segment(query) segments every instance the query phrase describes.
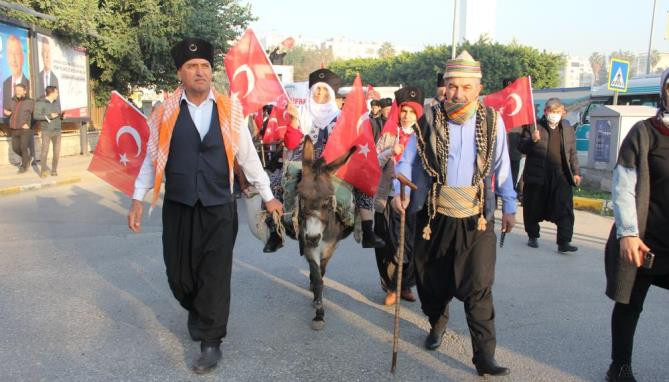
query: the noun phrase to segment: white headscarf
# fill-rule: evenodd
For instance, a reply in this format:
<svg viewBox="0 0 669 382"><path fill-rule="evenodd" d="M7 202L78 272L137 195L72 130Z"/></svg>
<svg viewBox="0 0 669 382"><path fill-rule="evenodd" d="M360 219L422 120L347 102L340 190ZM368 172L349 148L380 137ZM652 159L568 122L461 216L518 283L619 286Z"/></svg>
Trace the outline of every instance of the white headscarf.
<svg viewBox="0 0 669 382"><path fill-rule="evenodd" d="M339 115L340 111L336 103L335 93L331 86L324 82L317 82L310 88L307 101L304 105L300 107L300 128L304 135L311 135L315 133L318 137L318 131L325 128ZM328 102L324 104L317 103L313 98L313 92L318 85L324 85L327 89L330 97Z"/></svg>

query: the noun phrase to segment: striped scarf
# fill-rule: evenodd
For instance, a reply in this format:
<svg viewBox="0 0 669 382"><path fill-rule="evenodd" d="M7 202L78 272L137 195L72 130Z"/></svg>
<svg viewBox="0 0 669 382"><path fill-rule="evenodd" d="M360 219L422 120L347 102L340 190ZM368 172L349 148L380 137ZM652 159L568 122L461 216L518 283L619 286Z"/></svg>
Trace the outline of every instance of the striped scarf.
<svg viewBox="0 0 669 382"><path fill-rule="evenodd" d="M459 125L463 124L472 117L473 117L477 110L478 102L477 98L473 101L466 103L456 103L448 101L444 101L444 109L448 117L449 121Z"/></svg>
<svg viewBox="0 0 669 382"><path fill-rule="evenodd" d="M444 200L453 197L447 193L442 193L441 188L449 188L446 182L448 167L447 169L450 146L450 136L448 126L449 120L445 108L445 104L433 106L434 124L429 126L430 136L427 140L422 129L416 129L417 141L417 150L424 169L428 175L434 178L431 189L428 193L427 200L428 221L423 230L423 238L428 241L431 236L431 223L439 209L445 210ZM474 112L476 116L475 130L476 152L476 166L471 184L472 188L468 190L460 190L468 193L475 189L479 216L477 229L482 231L486 229L484 198L484 179L490 174L496 144L497 130L497 112L476 102ZM462 214L470 212L463 208ZM487 116L490 112L490 122ZM490 132L487 131L490 124Z"/></svg>
<svg viewBox="0 0 669 382"><path fill-rule="evenodd" d="M181 99L184 89L180 85L165 102L155 110L148 119L149 131L148 152L155 168L155 177L150 212L155 205L159 196L165 169L169 154L172 135L180 110ZM239 145L240 129L244 121L241 104L237 98L232 99L213 89L223 141L228 162L231 188L234 180L234 159L238 151Z"/></svg>

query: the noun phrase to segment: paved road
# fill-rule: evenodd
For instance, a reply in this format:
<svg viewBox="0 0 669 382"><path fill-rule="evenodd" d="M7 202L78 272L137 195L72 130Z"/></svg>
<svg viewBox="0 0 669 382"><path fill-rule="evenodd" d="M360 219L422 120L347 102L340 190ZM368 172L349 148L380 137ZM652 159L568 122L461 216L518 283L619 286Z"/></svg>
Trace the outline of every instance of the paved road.
<svg viewBox="0 0 669 382"><path fill-rule="evenodd" d="M342 243L329 267L326 284L326 329L316 333L308 327L313 314L307 289L307 267L293 242L274 255L261 254L261 243L252 238L243 215L235 253L232 308L228 335L223 344L224 359L219 369L211 376L197 377L188 369L199 348L189 339L185 329L186 315L168 291L161 252L160 209L146 221L143 233L132 236L124 225L128 199L90 176L75 185L0 197L0 324L0 381L170 380L293 381L479 380L470 362L471 349L461 302L455 302L451 306L452 318L444 345L435 353L421 349L428 325L417 304L404 304L398 374L390 375L393 311L378 304L383 300L371 250L364 250L351 239ZM609 322L612 303L602 295L604 286L602 247L612 220L578 211L575 244L582 248L576 255L557 255L554 228L546 228L537 251L527 248L521 226L507 237L505 247L498 254L495 300L498 336L497 360L513 369L508 381L601 381L609 361ZM667 357L669 310L666 291L653 289L649 294L636 339L635 370L641 381L661 381L668 372Z"/></svg>

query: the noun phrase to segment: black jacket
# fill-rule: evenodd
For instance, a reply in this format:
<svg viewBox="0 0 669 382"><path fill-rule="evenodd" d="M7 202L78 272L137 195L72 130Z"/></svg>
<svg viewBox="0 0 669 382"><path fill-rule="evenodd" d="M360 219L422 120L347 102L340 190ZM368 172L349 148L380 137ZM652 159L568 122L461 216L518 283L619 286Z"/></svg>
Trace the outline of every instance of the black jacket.
<svg viewBox="0 0 669 382"><path fill-rule="evenodd" d="M549 129L547 120L544 115L537 123L537 128L540 133L541 139L536 143L532 141L532 136L531 125L524 126L520 138L518 145L518 150L522 153L526 155L526 159L523 177L523 181L527 184L543 184L547 169L546 167L548 148ZM561 154L563 162L566 164L564 170L569 182L572 186L576 186L573 180L574 175L580 175L580 171L577 153L575 146L575 132L567 120L560 120L558 127L561 138Z"/></svg>

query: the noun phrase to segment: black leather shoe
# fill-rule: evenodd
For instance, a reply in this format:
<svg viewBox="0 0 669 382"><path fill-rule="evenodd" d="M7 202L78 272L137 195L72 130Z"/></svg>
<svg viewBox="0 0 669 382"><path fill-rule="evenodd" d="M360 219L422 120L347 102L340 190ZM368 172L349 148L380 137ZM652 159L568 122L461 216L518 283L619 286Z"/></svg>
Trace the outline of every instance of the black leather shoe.
<svg viewBox="0 0 669 382"><path fill-rule="evenodd" d="M218 345L207 345L201 344L201 353L195 361L193 365L193 371L198 374L205 374L210 372L216 368L222 356L220 348L220 344Z"/></svg>
<svg viewBox="0 0 669 382"><path fill-rule="evenodd" d="M382 248L386 246L386 245L385 241L372 232L371 233L367 233L363 232L363 236L362 243L363 248Z"/></svg>
<svg viewBox="0 0 669 382"><path fill-rule="evenodd" d="M442 343L443 336L445 332L447 324L447 320L442 316L437 322L431 329L428 335L425 340L424 345L428 350L436 350Z"/></svg>
<svg viewBox="0 0 669 382"><path fill-rule="evenodd" d="M618 364L612 363L609 369L606 374L606 380L612 382L637 382L633 374L632 369L630 364Z"/></svg>
<svg viewBox="0 0 669 382"><path fill-rule="evenodd" d="M530 237L528 241L527 245L532 248L537 248L539 247L538 242L538 240L539 239Z"/></svg>
<svg viewBox="0 0 669 382"><path fill-rule="evenodd" d="M569 243L564 243L566 244L559 244L558 247L558 252L562 253L571 252L575 252L579 249L577 247L573 246Z"/></svg>
<svg viewBox="0 0 669 382"><path fill-rule="evenodd" d="M510 369L503 367L499 366L496 362L493 357L480 357L473 360L476 369L479 376L483 376L487 375L492 376L505 376L510 374Z"/></svg>
<svg viewBox="0 0 669 382"><path fill-rule="evenodd" d="M283 247L283 241L281 237L278 233L273 219L270 215L265 221L268 227L270 235L263 249L263 253L271 253L276 252L279 248Z"/></svg>

